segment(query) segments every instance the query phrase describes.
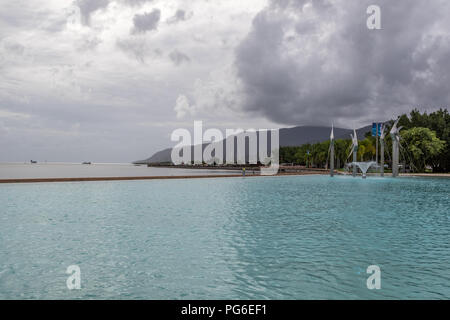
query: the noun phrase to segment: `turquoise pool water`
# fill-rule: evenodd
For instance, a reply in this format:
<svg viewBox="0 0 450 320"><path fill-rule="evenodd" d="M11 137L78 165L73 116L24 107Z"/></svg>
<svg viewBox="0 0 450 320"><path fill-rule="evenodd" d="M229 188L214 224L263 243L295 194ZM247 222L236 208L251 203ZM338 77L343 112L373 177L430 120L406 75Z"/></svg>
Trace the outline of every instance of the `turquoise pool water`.
<svg viewBox="0 0 450 320"><path fill-rule="evenodd" d="M106 299L110 298L157 299L426 299L450 299L450 180L421 178L362 178L314 176L291 176L287 177L230 178L206 179L0 185L0 299ZM377 264L381 269L381 290L369 290L366 286L366 267ZM78 265L81 270L81 290L68 290L66 286L68 265Z"/></svg>

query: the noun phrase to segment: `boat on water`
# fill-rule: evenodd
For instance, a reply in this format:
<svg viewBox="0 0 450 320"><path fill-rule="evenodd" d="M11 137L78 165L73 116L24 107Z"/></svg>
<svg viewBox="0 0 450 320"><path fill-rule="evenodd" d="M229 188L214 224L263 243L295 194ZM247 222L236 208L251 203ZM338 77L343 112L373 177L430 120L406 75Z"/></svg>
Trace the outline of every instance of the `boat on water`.
<svg viewBox="0 0 450 320"><path fill-rule="evenodd" d="M82 162L83 165L90 165L93 163L89 162Z"/></svg>
<svg viewBox="0 0 450 320"><path fill-rule="evenodd" d="M34 160L30 160L31 165L32 164L36 164L38 162Z"/></svg>

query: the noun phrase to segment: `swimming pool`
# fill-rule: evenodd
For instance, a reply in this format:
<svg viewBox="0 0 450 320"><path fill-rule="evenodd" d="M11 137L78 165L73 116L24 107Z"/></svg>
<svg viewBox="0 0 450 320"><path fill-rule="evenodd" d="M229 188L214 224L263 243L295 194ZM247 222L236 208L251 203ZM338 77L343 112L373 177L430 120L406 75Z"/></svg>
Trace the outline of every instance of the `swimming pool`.
<svg viewBox="0 0 450 320"><path fill-rule="evenodd" d="M280 177L229 178L103 182L87 182L0 185L0 299L300 299L450 299L450 197L450 180L427 178L362 178L315 176L286 176ZM81 272L81 290L67 290L65 269L71 265L79 265ZM368 265L378 265L381 269L381 290L369 290L366 285Z"/></svg>

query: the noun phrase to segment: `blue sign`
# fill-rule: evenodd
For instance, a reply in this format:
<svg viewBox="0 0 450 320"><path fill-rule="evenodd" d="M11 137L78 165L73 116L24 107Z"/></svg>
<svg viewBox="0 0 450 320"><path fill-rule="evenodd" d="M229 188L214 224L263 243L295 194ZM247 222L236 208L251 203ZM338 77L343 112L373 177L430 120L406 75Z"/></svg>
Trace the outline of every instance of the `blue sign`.
<svg viewBox="0 0 450 320"><path fill-rule="evenodd" d="M377 134L377 127L378 129L378 136L381 136L382 124L383 123L372 123L372 136L376 136Z"/></svg>

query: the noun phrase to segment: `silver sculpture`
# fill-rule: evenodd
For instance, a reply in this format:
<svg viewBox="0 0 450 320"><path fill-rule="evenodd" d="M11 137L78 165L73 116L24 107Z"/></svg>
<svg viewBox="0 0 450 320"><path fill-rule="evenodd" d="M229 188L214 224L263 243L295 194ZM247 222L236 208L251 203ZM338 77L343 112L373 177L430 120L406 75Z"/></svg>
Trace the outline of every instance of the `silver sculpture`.
<svg viewBox="0 0 450 320"><path fill-rule="evenodd" d="M333 177L334 175L334 162L335 158L334 151L334 129L332 124L332 127L330 137L330 176Z"/></svg>
<svg viewBox="0 0 450 320"><path fill-rule="evenodd" d="M384 144L385 132L385 128L384 123L381 128L380 143L381 150L380 151L380 166L381 166L380 170L380 174L383 178L384 174Z"/></svg>
<svg viewBox="0 0 450 320"><path fill-rule="evenodd" d="M392 127L390 131L390 133L392 140L392 176L396 178L399 174L399 150L400 136L399 131L400 131L402 127L397 127L399 120L400 119L397 119Z"/></svg>
<svg viewBox="0 0 450 320"><path fill-rule="evenodd" d="M356 131L354 128L354 132L352 136L352 134L349 135L352 137L352 141L351 152L353 152L353 163L356 163L357 161L358 142ZM357 169L356 165L353 165L353 169L352 176L355 177L356 177L357 173Z"/></svg>

